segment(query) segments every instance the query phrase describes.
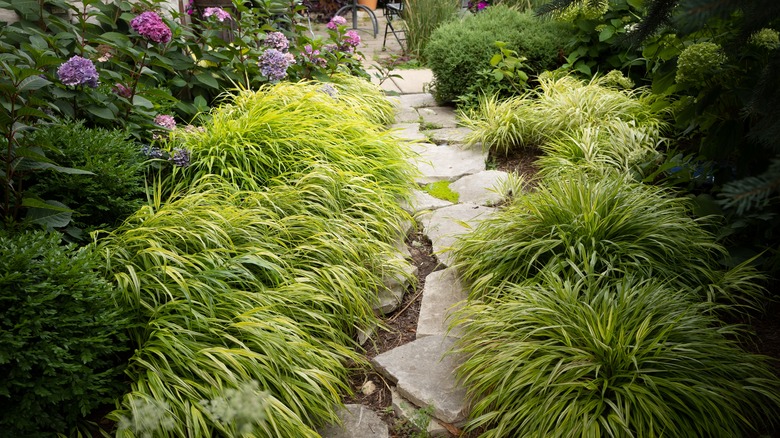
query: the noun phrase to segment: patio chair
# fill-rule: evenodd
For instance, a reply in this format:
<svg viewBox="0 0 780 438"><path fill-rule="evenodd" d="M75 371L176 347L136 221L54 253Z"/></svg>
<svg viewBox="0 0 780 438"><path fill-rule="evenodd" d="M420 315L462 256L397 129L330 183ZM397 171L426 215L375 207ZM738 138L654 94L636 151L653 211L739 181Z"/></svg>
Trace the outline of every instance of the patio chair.
<svg viewBox="0 0 780 438"><path fill-rule="evenodd" d="M386 19L386 25L382 49L385 49L388 33L392 33L401 47L403 53L406 53L406 31L403 23L398 22L404 18L404 1L396 3L386 3L384 6L384 15Z"/></svg>

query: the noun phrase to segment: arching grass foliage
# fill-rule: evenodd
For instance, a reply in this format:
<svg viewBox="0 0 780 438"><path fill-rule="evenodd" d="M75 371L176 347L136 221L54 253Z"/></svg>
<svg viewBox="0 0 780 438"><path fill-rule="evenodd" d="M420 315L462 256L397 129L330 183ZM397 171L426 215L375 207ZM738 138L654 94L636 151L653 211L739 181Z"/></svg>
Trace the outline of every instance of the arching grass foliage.
<svg viewBox="0 0 780 438"><path fill-rule="evenodd" d="M764 357L744 353L734 339L739 329L722 325L709 314L706 304L696 304L671 285L645 280L626 279L615 281L584 277L574 280L563 280L550 276L537 284L513 287L508 295L463 307L457 318L469 328L458 344L469 359L457 371L476 399L468 429L482 429L481 437L553 437L750 436L775 421L780 407L780 380L772 373Z"/></svg>

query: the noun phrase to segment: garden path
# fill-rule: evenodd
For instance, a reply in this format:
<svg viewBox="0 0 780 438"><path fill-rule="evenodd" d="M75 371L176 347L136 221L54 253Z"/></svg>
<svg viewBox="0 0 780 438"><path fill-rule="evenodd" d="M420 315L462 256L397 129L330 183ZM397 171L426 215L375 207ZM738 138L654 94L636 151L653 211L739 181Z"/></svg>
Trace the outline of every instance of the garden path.
<svg viewBox="0 0 780 438"><path fill-rule="evenodd" d="M417 218L418 225L430 240L441 267L425 278L415 340L378 355L371 362L376 371L395 386L392 391L393 408L399 417L411 419L421 410L430 416L427 433L434 437L449 437L458 432L468 413L465 389L457 383L454 371L460 360L459 356L446 354L459 334L458 327L448 330L447 317L467 295L459 281L449 249L457 237L467 232L480 221L490 216L494 210L491 206L500 201L501 197L493 188L507 175L503 172L486 169L487 153L482 151L481 145L467 147L462 143L468 129L457 126L455 113L451 107L439 107L431 95L423 92L423 82L430 79L430 70L403 70L398 80L409 93L390 98L397 102L396 124L392 126L399 137L410 142L410 147L416 154L414 161L421 173L416 182L421 185L442 181L450 181L450 189L459 194L459 202L453 203L435 198L422 190L417 190L413 201L404 207ZM320 431L325 438L377 438L390 436L388 426L371 410L361 405L350 405L342 412L343 426L332 426Z"/></svg>

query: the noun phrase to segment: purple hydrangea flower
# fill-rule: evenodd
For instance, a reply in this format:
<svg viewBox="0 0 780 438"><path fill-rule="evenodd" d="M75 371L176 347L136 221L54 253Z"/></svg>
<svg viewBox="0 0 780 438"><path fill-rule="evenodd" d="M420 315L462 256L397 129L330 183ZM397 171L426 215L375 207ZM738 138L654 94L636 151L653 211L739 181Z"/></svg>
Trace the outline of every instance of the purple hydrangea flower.
<svg viewBox="0 0 780 438"><path fill-rule="evenodd" d="M292 54L282 52L276 49L268 49L259 57L259 64L262 74L272 80L280 80L287 76L287 68L294 63L294 58Z"/></svg>
<svg viewBox="0 0 780 438"><path fill-rule="evenodd" d="M264 45L282 52L286 52L289 47L289 41L283 33L279 32L272 32L265 35Z"/></svg>
<svg viewBox="0 0 780 438"><path fill-rule="evenodd" d="M212 16L216 17L217 21L222 22L232 20L230 13L219 7L209 7L204 10L203 18L208 18Z"/></svg>
<svg viewBox="0 0 780 438"><path fill-rule="evenodd" d="M182 148L175 148L169 159L173 164L179 167L188 167L190 164L190 160L191 158L189 150Z"/></svg>
<svg viewBox="0 0 780 438"><path fill-rule="evenodd" d="M330 53L330 52L334 52L338 50L338 46L335 44L327 44L322 47L323 52L324 51Z"/></svg>
<svg viewBox="0 0 780 438"><path fill-rule="evenodd" d="M93 88L98 86L99 75L92 61L77 55L75 55L59 67L57 71L58 78L63 84L68 86L87 85Z"/></svg>
<svg viewBox="0 0 780 438"><path fill-rule="evenodd" d="M489 5L490 4L485 1L480 1L477 5L477 10L479 11L484 9L489 6Z"/></svg>
<svg viewBox="0 0 780 438"><path fill-rule="evenodd" d="M157 13L150 11L146 11L132 19L130 23L132 28L140 35L156 43L167 43L171 40L172 34L170 28L164 23L162 19Z"/></svg>
<svg viewBox="0 0 780 438"><path fill-rule="evenodd" d="M176 128L176 122L173 116L163 114L159 114L154 118L154 123L158 125L171 130Z"/></svg>
<svg viewBox="0 0 780 438"><path fill-rule="evenodd" d="M141 153L146 156L153 159L159 159L164 157L164 152L160 148L156 146L144 145L141 149Z"/></svg>
<svg viewBox="0 0 780 438"><path fill-rule="evenodd" d="M347 21L345 17L339 16L334 16L329 22L326 27L331 30L337 30L338 26L345 25L346 25Z"/></svg>

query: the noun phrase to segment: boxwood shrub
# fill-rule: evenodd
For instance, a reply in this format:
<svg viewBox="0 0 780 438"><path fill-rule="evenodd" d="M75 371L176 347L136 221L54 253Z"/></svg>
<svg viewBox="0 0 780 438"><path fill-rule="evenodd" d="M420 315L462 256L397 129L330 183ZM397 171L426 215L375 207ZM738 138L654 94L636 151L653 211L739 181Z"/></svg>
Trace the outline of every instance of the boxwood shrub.
<svg viewBox="0 0 780 438"><path fill-rule="evenodd" d="M123 365L128 348L125 332L129 326L129 319L121 314L113 303L113 286L96 274L94 253L69 246L60 246L60 234L39 232L12 235L0 230L0 377L0 435L17 437L44 436L67 432L80 424L81 419L100 406L111 404L124 392Z"/></svg>
<svg viewBox="0 0 780 438"><path fill-rule="evenodd" d="M476 14L467 16L461 20L446 23L434 31L424 53L427 61L434 75L433 92L435 98L440 102L453 102L467 86L470 80L475 80L477 72L488 67L490 59L497 51L495 41L507 42L507 49L514 50L521 56L528 58L525 62L531 74L537 74L545 70L556 68L561 60L564 45L572 33L570 25L535 17L532 12L523 12L501 5L496 5Z"/></svg>
<svg viewBox="0 0 780 438"><path fill-rule="evenodd" d="M35 144L46 144L49 150L55 150L60 152L46 154L59 165L89 171L93 175L71 174L51 171L37 173L30 190L41 198L59 201L74 210L73 225L87 231L97 228L114 228L141 206L146 199L144 165L147 158L141 152L141 146L130 139L127 131L86 128L82 122L68 122L38 129L29 140Z"/></svg>

